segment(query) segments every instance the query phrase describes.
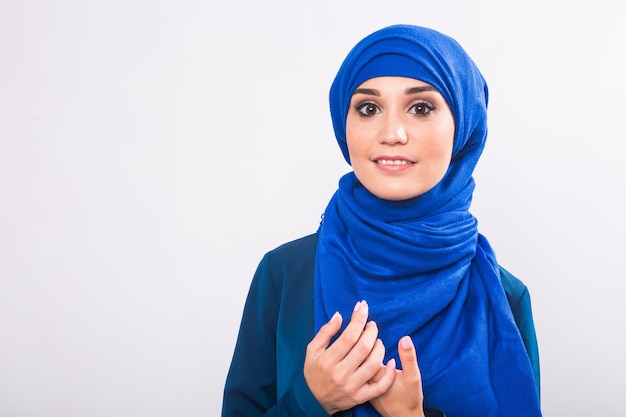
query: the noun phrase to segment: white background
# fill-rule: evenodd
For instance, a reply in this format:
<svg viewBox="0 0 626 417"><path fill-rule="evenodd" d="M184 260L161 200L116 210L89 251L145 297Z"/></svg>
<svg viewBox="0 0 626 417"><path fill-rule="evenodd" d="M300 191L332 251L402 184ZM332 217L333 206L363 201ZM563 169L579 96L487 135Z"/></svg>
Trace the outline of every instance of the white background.
<svg viewBox="0 0 626 417"><path fill-rule="evenodd" d="M250 279L264 251L316 230L322 212L342 173L349 171L334 140L327 105L328 88L343 57L362 36L391 23L413 23L432 27L455 37L474 58L490 85L490 137L476 174L477 183L473 211L503 265L526 282L531 291L542 360L543 409L546 416L626 415L623 392L626 369L625 245L624 124L626 113L625 14L618 2L534 0L524 2L476 1L300 1L280 0L227 2L122 0L94 1L0 1L0 415L4 417L219 416L223 385Z"/></svg>

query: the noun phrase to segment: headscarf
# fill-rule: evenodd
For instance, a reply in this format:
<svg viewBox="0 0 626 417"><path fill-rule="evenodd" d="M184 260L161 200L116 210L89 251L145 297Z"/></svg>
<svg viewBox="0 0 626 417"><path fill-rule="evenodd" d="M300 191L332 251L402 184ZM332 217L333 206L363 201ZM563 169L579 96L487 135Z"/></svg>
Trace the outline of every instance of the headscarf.
<svg viewBox="0 0 626 417"><path fill-rule="evenodd" d="M396 344L403 335L410 335L416 347L422 379L425 405L443 409L449 417L492 416L540 416L539 399L530 363L499 278L499 267L494 253L485 237L478 233L477 221L469 211L474 185L472 174L484 146L487 134L488 86L475 64L455 40L432 29L406 25L394 25L369 34L352 49L341 66L330 89L330 109L335 134L346 161L350 163L346 140L346 118L352 93L363 81L380 76L403 76L423 81L435 87L445 99L454 117L455 131L451 163L442 180L425 194L403 201L383 200L370 193L351 172L340 178L338 189L329 202L319 229L314 288L315 323L317 331L338 310L346 325L357 300L367 300L371 319L375 321L386 350L386 360L394 357L400 366ZM367 402L355 408L355 416L379 416Z"/></svg>

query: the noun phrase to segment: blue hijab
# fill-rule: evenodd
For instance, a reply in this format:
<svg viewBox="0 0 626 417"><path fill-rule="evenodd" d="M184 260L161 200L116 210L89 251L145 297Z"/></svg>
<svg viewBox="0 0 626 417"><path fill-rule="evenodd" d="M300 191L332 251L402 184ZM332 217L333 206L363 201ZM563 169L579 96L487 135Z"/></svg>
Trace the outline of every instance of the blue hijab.
<svg viewBox="0 0 626 417"><path fill-rule="evenodd" d="M354 47L341 66L330 90L330 108L335 134L346 161L350 163L346 140L345 124L352 92L364 81L377 76L401 76L414 78L433 85L448 103L455 121L455 134L451 163L446 174L436 186L420 196L405 201L389 201L378 198L361 185L352 171L341 178L338 189L327 206L320 229L315 274L315 324L317 330L338 310L344 318L344 326L348 322L355 303L364 299L369 303L370 319L377 322L380 337L386 348L386 360L395 357L399 366L397 343L402 336L411 335L417 350L426 405L443 409L448 417L491 416L540 416L539 400L530 363L499 278L499 267L489 243L477 230L477 221L469 211L474 185L472 174L484 146L487 134L487 86L475 64L455 40L431 29L405 25L394 25L372 33ZM355 408L355 416L379 416L368 403Z"/></svg>

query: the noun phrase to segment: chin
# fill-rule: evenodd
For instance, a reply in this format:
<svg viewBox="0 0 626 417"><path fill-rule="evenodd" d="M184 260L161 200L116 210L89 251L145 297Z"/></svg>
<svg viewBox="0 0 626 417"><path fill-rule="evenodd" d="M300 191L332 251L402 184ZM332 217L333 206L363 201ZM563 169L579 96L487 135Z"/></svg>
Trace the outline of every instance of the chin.
<svg viewBox="0 0 626 417"><path fill-rule="evenodd" d="M416 191L412 192L410 190L404 189L392 190L386 189L382 190L372 191L372 193L379 198L390 201L402 201L411 199L419 196L424 193Z"/></svg>

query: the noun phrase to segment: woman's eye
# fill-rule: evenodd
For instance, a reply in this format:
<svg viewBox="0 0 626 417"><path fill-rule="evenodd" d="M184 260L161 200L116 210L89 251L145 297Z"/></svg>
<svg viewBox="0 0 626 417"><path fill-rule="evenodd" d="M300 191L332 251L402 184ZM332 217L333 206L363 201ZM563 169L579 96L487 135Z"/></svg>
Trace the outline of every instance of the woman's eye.
<svg viewBox="0 0 626 417"><path fill-rule="evenodd" d="M428 114L436 108L432 105L428 103L424 102L414 104L411 108L411 113L413 113L417 115L426 115Z"/></svg>
<svg viewBox="0 0 626 417"><path fill-rule="evenodd" d="M356 106L355 109L363 116L370 117L381 112L378 106L372 103L363 103L361 104Z"/></svg>

